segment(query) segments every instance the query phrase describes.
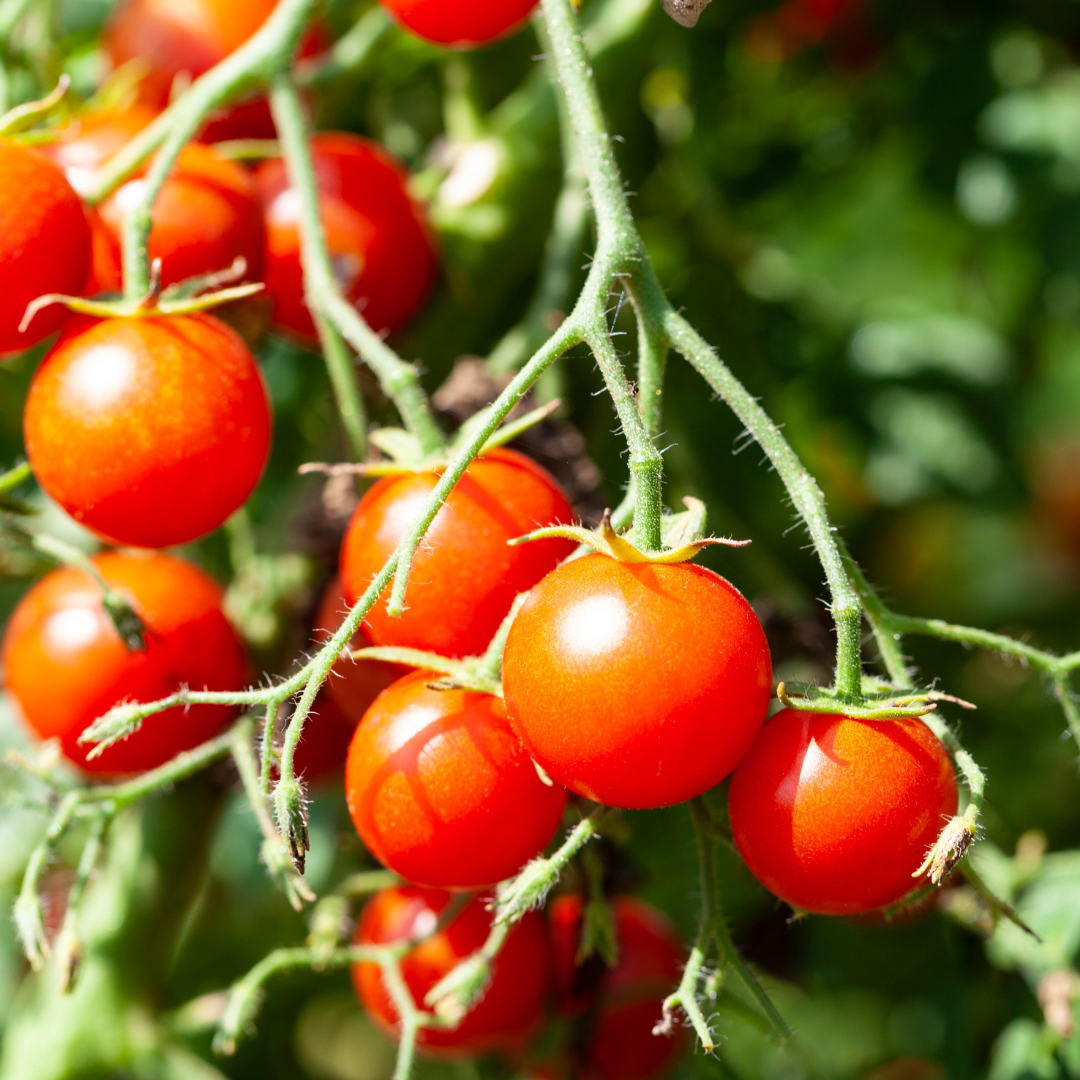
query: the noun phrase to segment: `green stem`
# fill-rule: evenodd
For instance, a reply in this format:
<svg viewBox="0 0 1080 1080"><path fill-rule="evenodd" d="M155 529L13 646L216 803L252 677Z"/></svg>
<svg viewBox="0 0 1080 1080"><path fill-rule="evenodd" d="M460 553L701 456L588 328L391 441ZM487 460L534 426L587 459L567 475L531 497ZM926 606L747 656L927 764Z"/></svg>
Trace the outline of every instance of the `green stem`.
<svg viewBox="0 0 1080 1080"><path fill-rule="evenodd" d="M395 24L382 5L375 5L356 21L350 30L339 39L328 52L313 58L301 60L295 65L295 77L299 85L317 85L331 80L342 74L358 71L374 52L381 39Z"/></svg>
<svg viewBox="0 0 1080 1080"><path fill-rule="evenodd" d="M366 412L352 355L335 327L317 312L313 317L337 403L339 415L348 439L353 460L362 461L367 457L368 449Z"/></svg>
<svg viewBox="0 0 1080 1080"><path fill-rule="evenodd" d="M32 478L33 474L30 462L24 462L0 475L0 495L7 494Z"/></svg>
<svg viewBox="0 0 1080 1080"><path fill-rule="evenodd" d="M474 669L474 674L497 682L500 678L506 641L518 613L530 594L526 592L517 595L508 613L493 637L480 661Z"/></svg>

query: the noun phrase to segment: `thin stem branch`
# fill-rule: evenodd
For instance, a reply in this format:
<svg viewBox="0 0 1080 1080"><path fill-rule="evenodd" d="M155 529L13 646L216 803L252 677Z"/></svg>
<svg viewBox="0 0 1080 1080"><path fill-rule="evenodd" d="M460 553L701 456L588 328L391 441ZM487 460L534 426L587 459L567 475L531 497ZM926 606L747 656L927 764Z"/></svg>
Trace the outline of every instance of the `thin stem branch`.
<svg viewBox="0 0 1080 1080"><path fill-rule="evenodd" d="M352 456L355 461L364 461L368 452L367 417L352 355L335 327L315 311L313 318L337 403L338 413L347 436Z"/></svg>

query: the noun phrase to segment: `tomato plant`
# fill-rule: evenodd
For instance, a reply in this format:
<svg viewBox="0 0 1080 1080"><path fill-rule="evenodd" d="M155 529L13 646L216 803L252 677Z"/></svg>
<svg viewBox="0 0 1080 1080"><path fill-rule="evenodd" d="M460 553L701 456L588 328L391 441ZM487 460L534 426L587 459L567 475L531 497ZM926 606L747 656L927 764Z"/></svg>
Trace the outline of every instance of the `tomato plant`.
<svg viewBox="0 0 1080 1080"><path fill-rule="evenodd" d="M373 329L395 331L417 312L431 289L437 270L433 239L421 211L406 189L404 168L381 147L350 134L325 133L311 140L320 198L320 211L327 245L342 293L360 310ZM307 342L314 340L315 328L305 299L300 254L300 211L298 193L291 187L282 160L272 160L262 163L254 179L267 216L264 274L268 296L274 301L275 325Z"/></svg>
<svg viewBox="0 0 1080 1080"><path fill-rule="evenodd" d="M28 348L60 327L68 312L56 305L38 313L26 330L19 329L28 305L42 294L81 292L90 266L90 233L81 203L62 173L36 152L0 138L0 354Z"/></svg>
<svg viewBox="0 0 1080 1080"><path fill-rule="evenodd" d="M356 929L355 943L362 946L419 940L403 957L400 970L411 997L419 1006L427 992L459 962L482 947L492 924L482 896L471 897L441 928L438 921L454 900L453 893L410 886L381 890L367 903ZM456 1057L479 1052L510 1051L518 1047L540 1022L547 985L547 962L544 920L538 913L527 914L510 933L494 966L486 993L454 1030L421 1029L416 1045L433 1056ZM354 984L361 1002L383 1030L395 1035L400 1019L377 963L359 963L353 969Z"/></svg>
<svg viewBox="0 0 1080 1080"><path fill-rule="evenodd" d="M510 720L530 752L553 779L580 794L609 805L634 808L663 806L693 798L723 780L746 753L765 719L771 688L770 654L761 626L746 600L722 577L697 565L626 564L602 555L590 555L553 570L532 592L510 630L504 661L504 680Z"/></svg>
<svg viewBox="0 0 1080 1080"><path fill-rule="evenodd" d="M493 695L459 690L433 690L426 687L439 676L422 670L400 680L381 695L364 716L350 747L346 775L346 793L352 818L367 848L385 865L409 881L425 885L455 888L481 888L509 877L544 849L560 824L566 799L565 789L542 782L532 762L510 727L503 702Z"/></svg>
<svg viewBox="0 0 1080 1080"><path fill-rule="evenodd" d="M471 47L485 44L511 31L522 24L536 5L537 0L502 0L487 3L477 0L380 0L401 24L416 34L436 43L459 47Z"/></svg>
<svg viewBox="0 0 1080 1080"><path fill-rule="evenodd" d="M749 868L766 887L798 909L827 914L854 914L895 903L916 887L916 874L946 821L956 812L957 790L951 762L937 738L917 718L873 723L839 715L801 713L786 709L770 720L732 778L729 801L733 836Z"/></svg>
<svg viewBox="0 0 1080 1080"><path fill-rule="evenodd" d="M40 739L58 739L65 756L85 771L127 774L153 768L215 736L235 713L235 707L205 705L175 708L154 715L129 737L92 759L78 738L91 722L114 705L127 701L152 701L184 687L226 691L240 688L248 672L243 646L221 611L221 588L196 566L166 554L105 553L93 561L104 582L124 595L145 623L145 649L131 650L120 638L102 604L102 587L81 569L65 568L53 571L30 589L8 621L0 651L6 688L17 703L26 723Z"/></svg>
<svg viewBox="0 0 1080 1080"><path fill-rule="evenodd" d="M415 647L453 657L481 654L509 610L516 594L529 589L573 549L573 543L560 539L543 540L518 547L508 547L508 541L552 522L570 522L574 514L552 477L536 464L513 450L496 450L472 463L427 532L425 548L413 562L408 610L400 617L390 616L381 602L368 611L364 626L374 644ZM434 471L381 479L366 492L351 519L341 550L341 579L349 602L358 600L425 504L439 479Z"/></svg>
<svg viewBox="0 0 1080 1080"><path fill-rule="evenodd" d="M161 548L191 540L219 526L251 494L264 468L271 435L271 414L263 382L251 354L236 333L209 315L166 318L74 320L40 367L30 389L24 418L27 452L42 486L77 520L116 542Z"/></svg>

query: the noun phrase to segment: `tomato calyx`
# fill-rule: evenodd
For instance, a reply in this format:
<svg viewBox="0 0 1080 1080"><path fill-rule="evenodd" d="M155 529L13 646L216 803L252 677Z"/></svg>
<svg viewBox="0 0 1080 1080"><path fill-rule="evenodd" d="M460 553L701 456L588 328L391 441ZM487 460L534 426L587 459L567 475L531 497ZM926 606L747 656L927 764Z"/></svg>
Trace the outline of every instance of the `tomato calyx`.
<svg viewBox="0 0 1080 1080"><path fill-rule="evenodd" d="M939 702L945 701L969 710L977 709L975 705L958 697L934 690L897 693L894 688L879 680L866 678L864 682L863 697L858 703L842 699L833 688L824 688L806 684L779 684L776 691L778 699L789 709L821 714L841 714L850 718L869 721L902 719L923 716L936 711Z"/></svg>
<svg viewBox="0 0 1080 1080"><path fill-rule="evenodd" d="M418 669L428 670L442 676L426 684L428 689L437 690L463 689L502 698L503 693L500 681L484 673L483 668L486 657L469 657L462 659L453 659L422 650L391 646L374 646L347 651L354 661L375 660L405 665Z"/></svg>
<svg viewBox="0 0 1080 1080"><path fill-rule="evenodd" d="M938 838L928 851L926 858L920 867L912 874L913 879L926 875L934 886L940 885L964 858L976 838L978 824L966 813L954 817L947 823Z"/></svg>
<svg viewBox="0 0 1080 1080"><path fill-rule="evenodd" d="M593 530L575 526L554 526L540 529L507 542L513 546L548 538L563 538L575 540L592 548L597 552L624 563L674 564L692 560L705 546L720 545L742 548L752 541L700 536L704 526L704 505L697 499L687 497L683 500L689 509L685 514L674 515L669 519L675 523L664 532L668 549L661 552L642 551L629 537L633 534L620 536L612 526L610 509L606 510L598 528Z"/></svg>
<svg viewBox="0 0 1080 1080"><path fill-rule="evenodd" d="M231 286L230 282L241 280L248 270L244 257L238 257L229 268L215 273L196 276L161 289L161 259L155 259L151 268L151 286L144 297L137 299L93 299L63 294L45 294L32 301L27 307L19 326L19 332L25 332L38 312L57 302L75 312L102 318L145 318L188 315L210 310L223 304L259 293L266 287L260 281Z"/></svg>

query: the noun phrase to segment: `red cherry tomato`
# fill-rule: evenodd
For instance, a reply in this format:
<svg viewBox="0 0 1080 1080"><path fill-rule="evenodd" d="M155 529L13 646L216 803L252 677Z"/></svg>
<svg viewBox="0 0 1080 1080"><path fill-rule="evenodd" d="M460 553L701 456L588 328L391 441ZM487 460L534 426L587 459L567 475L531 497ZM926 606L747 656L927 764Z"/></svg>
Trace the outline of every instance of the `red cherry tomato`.
<svg viewBox="0 0 1080 1080"><path fill-rule="evenodd" d="M936 737L917 719L869 722L844 716L784 710L770 720L733 776L728 800L734 841L752 873L771 891L798 909L830 915L856 914L896 902L917 886L912 875L957 808L957 788L950 759Z"/></svg>
<svg viewBox="0 0 1080 1080"><path fill-rule="evenodd" d="M484 995L454 1030L420 1029L417 1047L431 1056L454 1057L516 1049L531 1035L541 1020L547 983L547 958L544 922L540 913L530 912L512 929L493 965L492 979ZM491 919L486 897L473 897L448 925L433 934L438 918L454 897L451 892L408 886L383 890L374 896L362 912L355 938L356 945L379 945L425 936L401 961L402 974L414 1001L421 1007L426 994L458 963L482 948L490 930ZM360 963L353 967L353 980L359 1000L382 1029L396 1038L399 1019L377 963Z"/></svg>
<svg viewBox="0 0 1080 1080"><path fill-rule="evenodd" d="M343 764L352 733L378 695L393 683L411 673L413 669L406 666L371 660L356 661L343 656L335 663L324 689L333 699L339 710L351 723L349 738L342 749L340 763ZM322 596L316 613L314 635L315 641L321 644L328 640L341 625L349 609L339 579L336 575L327 586ZM371 643L362 625L349 644L352 649L368 648Z"/></svg>
<svg viewBox="0 0 1080 1080"><path fill-rule="evenodd" d="M401 164L375 143L349 134L316 135L311 143L320 196L320 209L329 251L343 292L376 331L394 331L417 313L431 289L438 268L431 234L421 211L406 190L406 174ZM289 184L282 160L265 161L256 173L256 184L265 209L267 234L264 273L267 294L275 303L275 324L304 341L314 341L315 328L305 302L300 258L299 195Z"/></svg>
<svg viewBox="0 0 1080 1080"><path fill-rule="evenodd" d="M513 624L505 650L503 683L512 723L535 760L559 783L600 803L629 808L659 807L690 799L723 780L751 746L765 718L771 691L771 661L764 633L751 607L732 585L714 572L692 564L625 564L601 555L588 555L557 568L534 589Z"/></svg>
<svg viewBox="0 0 1080 1080"><path fill-rule="evenodd" d="M72 321L33 378L23 415L26 450L40 485L72 516L107 539L142 547L161 547L188 542L215 529L249 497L268 457L272 422L266 390L255 361L237 333L209 315Z"/></svg>
<svg viewBox="0 0 1080 1080"><path fill-rule="evenodd" d="M411 882L447 888L477 888L492 885L516 873L529 860L542 852L558 828L567 799L564 788L544 784L509 724L503 702L493 695L456 690L429 690L425 685L440 676L419 670L397 682L376 700L358 727L350 747L346 771L346 796L352 819L366 846L383 864Z"/></svg>
<svg viewBox="0 0 1080 1080"><path fill-rule="evenodd" d="M662 1017L662 1002L679 983L686 952L669 920L654 907L631 897L616 897L612 903L619 957L614 968L606 969L590 993L583 993L579 976L588 969L576 966L583 918L583 900L578 894L558 897L548 906L553 978L557 1001L566 1015L576 1015L592 1007L592 1013L586 1022L589 1033L578 1072L586 1080L654 1080L669 1071L684 1051L686 1039L681 1031L671 1036L653 1035L653 1029Z"/></svg>
<svg viewBox="0 0 1080 1080"><path fill-rule="evenodd" d="M419 36L436 43L461 47L471 47L485 44L510 32L522 24L536 6L538 0L380 0L383 5L404 26Z"/></svg>
<svg viewBox="0 0 1080 1080"><path fill-rule="evenodd" d="M23 333L18 328L29 303L47 293L80 294L86 281L91 255L90 232L82 204L61 171L39 154L13 142L0 139L0 355L30 347L60 327L70 313L58 303L41 310Z"/></svg>
<svg viewBox="0 0 1080 1080"><path fill-rule="evenodd" d="M413 563L404 615L395 619L385 611L389 588L370 610L364 623L375 644L411 647L455 657L482 654L519 593L528 590L576 548L572 541L553 538L510 548L507 541L543 526L573 521L573 512L554 479L536 463L514 451L497 449L472 463L435 518ZM341 577L347 598L353 603L365 592L410 525L419 516L439 479L435 472L381 479L365 493L351 520L342 546Z"/></svg>
<svg viewBox="0 0 1080 1080"><path fill-rule="evenodd" d="M246 279L258 279L263 256L264 234L262 215L250 174L234 162L222 158L209 147L193 144L185 147L154 204L149 249L151 259L160 258L163 287L194 276L227 270L238 256L246 261ZM94 279L99 291L120 291L122 284L121 242L125 219L145 191L145 180L138 177L127 181L98 206L92 219L94 230Z"/></svg>
<svg viewBox="0 0 1080 1080"><path fill-rule="evenodd" d="M146 624L145 651L129 651L116 632L103 607L101 587L84 571L68 568L54 570L29 590L9 619L0 648L6 686L30 727L43 739L58 738L65 756L89 772L128 773L153 768L215 736L238 710L231 707L202 705L174 708L147 718L137 732L88 762L86 755L91 748L77 743L82 731L111 707L125 701L153 702L185 686L195 690L234 690L242 687L247 673L243 646L221 610L222 591L205 573L185 561L160 553L105 553L93 560L104 581L127 599Z"/></svg>

